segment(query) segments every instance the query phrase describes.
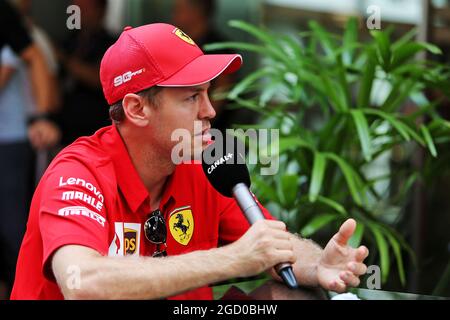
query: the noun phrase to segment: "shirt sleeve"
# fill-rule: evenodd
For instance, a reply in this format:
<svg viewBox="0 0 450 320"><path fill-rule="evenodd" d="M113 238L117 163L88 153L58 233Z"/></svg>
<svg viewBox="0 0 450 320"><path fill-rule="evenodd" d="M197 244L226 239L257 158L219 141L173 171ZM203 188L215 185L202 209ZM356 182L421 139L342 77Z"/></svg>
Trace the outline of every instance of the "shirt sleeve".
<svg viewBox="0 0 450 320"><path fill-rule="evenodd" d="M5 46L1 49L0 60L0 64L3 66L7 66L16 69L18 68L20 63L20 59L13 51L9 46Z"/></svg>
<svg viewBox="0 0 450 320"><path fill-rule="evenodd" d="M219 245L225 245L231 243L237 240L249 229L250 225L245 216L242 212L239 206L234 198L228 198L218 194L219 200L218 200L221 205L220 219L219 226ZM257 199L255 195L253 195L265 218L271 220L275 220L275 218L271 215L267 209L263 207Z"/></svg>
<svg viewBox="0 0 450 320"><path fill-rule="evenodd" d="M0 43L5 43L9 45L16 53L20 55L24 49L28 47L32 42L32 41L26 29L20 16L14 9L11 5L4 0L0 0Z"/></svg>
<svg viewBox="0 0 450 320"><path fill-rule="evenodd" d="M53 164L41 189L41 200L39 208L39 225L42 237L43 247L43 271L48 279L54 279L49 267L52 255L59 248L66 245L79 245L91 248L103 255L107 255L108 245L108 225L103 193L93 172L84 165L76 160L65 160Z"/></svg>

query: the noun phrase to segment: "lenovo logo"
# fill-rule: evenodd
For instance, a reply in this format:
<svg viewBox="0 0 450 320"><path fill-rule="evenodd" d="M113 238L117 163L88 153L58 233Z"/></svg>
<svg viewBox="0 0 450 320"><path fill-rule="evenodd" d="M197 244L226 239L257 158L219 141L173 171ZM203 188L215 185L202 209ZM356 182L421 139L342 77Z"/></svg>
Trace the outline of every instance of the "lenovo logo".
<svg viewBox="0 0 450 320"><path fill-rule="evenodd" d="M125 83L130 81L134 76L141 74L144 72L145 72L145 68L143 68L134 72L129 71L119 76L114 79L114 86L116 87L120 86Z"/></svg>

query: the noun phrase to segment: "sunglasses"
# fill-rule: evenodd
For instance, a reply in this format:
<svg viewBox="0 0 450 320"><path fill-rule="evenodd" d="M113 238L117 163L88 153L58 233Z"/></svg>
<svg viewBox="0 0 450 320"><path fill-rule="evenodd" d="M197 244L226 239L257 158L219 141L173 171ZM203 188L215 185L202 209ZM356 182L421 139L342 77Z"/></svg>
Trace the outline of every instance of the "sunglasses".
<svg viewBox="0 0 450 320"><path fill-rule="evenodd" d="M167 234L166 223L162 214L160 210L154 210L148 217L148 218L144 224L144 230L145 236L151 243L156 245L157 247L156 251L153 253L152 257L163 257L167 256L166 248L167 248L166 240L167 238ZM164 246L163 250L161 250L161 246Z"/></svg>

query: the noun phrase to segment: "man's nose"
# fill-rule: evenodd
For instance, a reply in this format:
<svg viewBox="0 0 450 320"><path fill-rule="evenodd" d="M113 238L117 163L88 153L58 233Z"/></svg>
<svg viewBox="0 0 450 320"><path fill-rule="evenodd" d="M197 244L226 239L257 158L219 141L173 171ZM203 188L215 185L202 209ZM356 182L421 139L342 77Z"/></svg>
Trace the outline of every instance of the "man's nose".
<svg viewBox="0 0 450 320"><path fill-rule="evenodd" d="M207 95L199 111L199 118L202 119L212 119L216 116L216 112L213 106L212 105L208 95Z"/></svg>

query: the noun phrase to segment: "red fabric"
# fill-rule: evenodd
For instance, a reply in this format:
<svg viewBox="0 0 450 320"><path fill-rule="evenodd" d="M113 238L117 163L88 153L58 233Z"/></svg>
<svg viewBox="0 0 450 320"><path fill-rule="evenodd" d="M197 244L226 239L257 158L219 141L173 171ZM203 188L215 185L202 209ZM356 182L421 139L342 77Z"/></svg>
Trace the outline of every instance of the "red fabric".
<svg viewBox="0 0 450 320"><path fill-rule="evenodd" d="M53 277L49 267L52 255L57 249L65 245L74 244L90 247L103 255L116 256L134 255L151 256L156 248L144 236L143 225L150 211L149 205L150 196L139 177L130 159L123 142L115 127L111 126L99 130L94 136L81 138L61 152L51 164L41 180L33 197L27 229L18 258L15 282L11 299L62 299L63 297ZM181 254L196 250L204 250L217 247L219 243L224 244L237 240L250 227L234 200L222 196L211 187L203 173L200 165L186 164L178 166L166 185L160 208L164 216L168 227L167 250L169 256ZM182 239L179 233L172 234L169 227L178 221L176 215L184 210L191 211L192 221L185 220L184 225L188 227L186 232L191 235L190 241L183 244L174 238ZM169 299L213 299L211 288L204 286ZM268 219L273 219L267 211L263 208L264 213Z"/></svg>
<svg viewBox="0 0 450 320"><path fill-rule="evenodd" d="M137 28L126 27L116 43L109 48L102 59L100 70L100 77L105 97L110 105L120 100L127 94L141 91L155 85L168 86L188 86L199 85L210 81L222 73L230 73L239 69L242 64L242 56L235 54L221 54L205 55L199 47L185 34L174 26L162 23L147 24Z"/></svg>

